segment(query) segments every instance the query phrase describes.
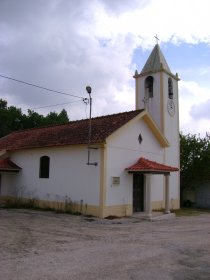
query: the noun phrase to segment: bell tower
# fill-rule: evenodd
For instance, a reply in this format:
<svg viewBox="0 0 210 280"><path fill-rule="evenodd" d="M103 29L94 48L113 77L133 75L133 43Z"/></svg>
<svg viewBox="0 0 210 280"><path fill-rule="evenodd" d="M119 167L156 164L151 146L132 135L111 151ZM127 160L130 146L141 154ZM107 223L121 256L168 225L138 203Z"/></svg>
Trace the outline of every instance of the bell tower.
<svg viewBox="0 0 210 280"><path fill-rule="evenodd" d="M143 68L141 72L136 71L134 77L136 81L136 109L143 109L147 110L152 117L156 124L165 136L169 136L169 129L172 124L173 128L179 132L179 128L178 124L179 122L178 115L179 117L178 102L178 82L179 80L177 72L174 76L171 71L161 50L158 44L156 44L152 51Z"/></svg>
<svg viewBox="0 0 210 280"><path fill-rule="evenodd" d="M170 146L164 150L164 163L173 166L179 167L180 158L179 141L179 114L178 91L178 84L179 78L177 73L173 74L170 69L158 43L157 42L140 73L136 71L134 76L136 84L136 109L146 109L158 127L169 142ZM177 184L179 187L179 176L178 172L175 174L171 174L172 187L177 188Z"/></svg>

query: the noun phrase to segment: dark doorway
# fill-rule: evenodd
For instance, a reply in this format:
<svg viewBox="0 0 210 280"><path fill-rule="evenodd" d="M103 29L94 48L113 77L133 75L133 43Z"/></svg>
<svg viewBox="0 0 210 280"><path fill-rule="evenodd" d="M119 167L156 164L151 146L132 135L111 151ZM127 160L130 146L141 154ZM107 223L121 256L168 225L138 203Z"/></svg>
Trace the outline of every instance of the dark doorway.
<svg viewBox="0 0 210 280"><path fill-rule="evenodd" d="M142 174L133 174L133 212L140 212L144 211L144 175Z"/></svg>

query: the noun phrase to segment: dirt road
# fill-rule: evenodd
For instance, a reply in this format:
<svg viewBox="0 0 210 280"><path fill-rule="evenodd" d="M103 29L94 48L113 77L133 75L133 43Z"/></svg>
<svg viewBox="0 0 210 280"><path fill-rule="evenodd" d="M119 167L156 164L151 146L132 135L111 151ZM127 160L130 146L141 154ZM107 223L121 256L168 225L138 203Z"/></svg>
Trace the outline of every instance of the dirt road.
<svg viewBox="0 0 210 280"><path fill-rule="evenodd" d="M198 216L186 217L181 217L169 220L151 222L132 219L124 219L109 221L47 212L16 210L4 210L0 209L0 280L58 280L112 279L116 280L133 279L141 279L146 280L159 279L163 280L210 279L210 214L202 214Z"/></svg>

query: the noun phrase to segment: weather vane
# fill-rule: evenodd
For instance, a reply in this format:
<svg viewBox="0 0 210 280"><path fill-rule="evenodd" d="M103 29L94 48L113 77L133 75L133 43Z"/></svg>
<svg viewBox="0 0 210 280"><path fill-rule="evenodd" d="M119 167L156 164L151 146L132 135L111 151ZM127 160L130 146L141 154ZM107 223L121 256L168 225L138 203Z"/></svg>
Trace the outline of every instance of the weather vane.
<svg viewBox="0 0 210 280"><path fill-rule="evenodd" d="M157 33L156 36L154 36L156 40L156 44L158 44L159 38L157 37Z"/></svg>

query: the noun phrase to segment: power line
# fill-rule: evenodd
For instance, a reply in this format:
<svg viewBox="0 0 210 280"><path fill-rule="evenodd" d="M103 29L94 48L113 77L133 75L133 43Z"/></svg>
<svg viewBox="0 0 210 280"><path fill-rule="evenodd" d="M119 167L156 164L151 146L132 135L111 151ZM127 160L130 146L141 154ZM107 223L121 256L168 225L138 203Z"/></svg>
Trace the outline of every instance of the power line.
<svg viewBox="0 0 210 280"><path fill-rule="evenodd" d="M53 92L59 94L71 96L77 98L84 100L84 98L82 97L71 94L70 94L63 92L55 90L54 90L44 87L30 83L20 80L19 80L15 78L10 77L3 75L0 74L0 77L11 80L17 82L31 86L38 88L43 89L47 91Z"/></svg>
<svg viewBox="0 0 210 280"><path fill-rule="evenodd" d="M79 101L73 101L71 102L62 103L58 104L48 105L39 107L26 109L23 109L23 111L30 110L35 110L51 107L60 106L69 104L74 103Z"/></svg>

